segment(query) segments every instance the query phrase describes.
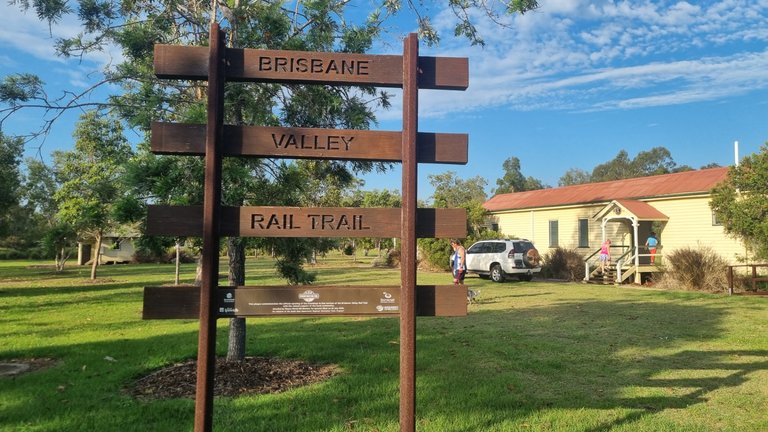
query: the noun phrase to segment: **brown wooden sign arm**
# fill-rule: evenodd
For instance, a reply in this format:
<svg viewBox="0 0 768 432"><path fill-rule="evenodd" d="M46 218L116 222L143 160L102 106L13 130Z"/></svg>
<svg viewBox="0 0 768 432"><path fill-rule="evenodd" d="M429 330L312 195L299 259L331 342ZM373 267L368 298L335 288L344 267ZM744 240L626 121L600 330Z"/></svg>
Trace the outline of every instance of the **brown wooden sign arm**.
<svg viewBox="0 0 768 432"><path fill-rule="evenodd" d="M403 61L400 55L375 55L331 52L276 51L270 50L226 48L227 64L226 81L241 81L287 83L319 83L337 85L371 85L381 87L403 87ZM203 80L208 77L207 47L166 45L158 44L154 48L154 70L157 78ZM417 84L420 89L465 90L468 86L468 59L445 57L417 57Z"/></svg>
<svg viewBox="0 0 768 432"><path fill-rule="evenodd" d="M402 133L394 131L347 130L335 130L312 128L297 128L225 125L222 152L223 156L238 157L245 156L302 159L364 160L388 162L401 162ZM204 155L205 125L153 122L151 128L151 152L158 154L191 155ZM468 157L468 134L418 132L417 137L417 161L421 163L466 164Z"/></svg>
<svg viewBox="0 0 768 432"><path fill-rule="evenodd" d="M222 207L219 227L221 236L246 237L308 237L399 238L401 234L400 208L314 208L255 206L253 207ZM200 237L202 233L202 206L158 206L150 205L148 211L146 234L159 236ZM416 234L417 238L465 238L467 233L465 209L447 209L417 208Z"/></svg>

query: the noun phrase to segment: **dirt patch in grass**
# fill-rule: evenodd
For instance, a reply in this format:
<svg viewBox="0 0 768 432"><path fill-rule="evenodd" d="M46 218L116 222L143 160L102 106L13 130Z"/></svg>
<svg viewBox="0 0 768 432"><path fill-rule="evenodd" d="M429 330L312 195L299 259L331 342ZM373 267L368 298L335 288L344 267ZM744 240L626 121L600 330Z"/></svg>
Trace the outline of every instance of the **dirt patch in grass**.
<svg viewBox="0 0 768 432"><path fill-rule="evenodd" d="M300 361L263 357L248 357L242 362L229 362L224 358L217 358L215 374L214 395L230 397L248 394L259 394L278 393L290 389L323 381L337 374L340 370L334 365L315 365ZM142 399L195 398L196 381L196 360L191 360L161 369L139 379L126 390L131 396Z"/></svg>
<svg viewBox="0 0 768 432"><path fill-rule="evenodd" d="M57 363L56 359L46 358L31 358L29 359L12 359L8 361L0 362L0 377L15 377L25 373L29 373L38 370L50 367Z"/></svg>
<svg viewBox="0 0 768 432"><path fill-rule="evenodd" d="M116 280L111 278L97 278L95 279L84 279L79 281L80 283L88 285L101 284L105 284L112 283L116 282Z"/></svg>

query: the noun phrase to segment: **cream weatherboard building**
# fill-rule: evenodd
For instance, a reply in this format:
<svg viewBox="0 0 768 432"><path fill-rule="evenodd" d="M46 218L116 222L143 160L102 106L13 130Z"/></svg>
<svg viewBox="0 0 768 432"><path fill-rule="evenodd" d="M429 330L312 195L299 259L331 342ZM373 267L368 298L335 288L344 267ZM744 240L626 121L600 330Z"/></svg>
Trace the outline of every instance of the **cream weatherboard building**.
<svg viewBox="0 0 768 432"><path fill-rule="evenodd" d="M731 264L737 264L738 258L746 255L745 247L741 242L725 234L709 206L712 188L726 178L728 168L712 168L703 170L522 192L496 195L484 204L494 227L505 236L523 238L533 241L541 254L558 247L579 251L593 269L603 238L612 240L611 256L617 267L617 281L633 280L640 283L642 273L654 272L663 261L663 255L678 248L707 246L712 248ZM653 230L659 241L655 265L651 265L649 252L644 244Z"/></svg>

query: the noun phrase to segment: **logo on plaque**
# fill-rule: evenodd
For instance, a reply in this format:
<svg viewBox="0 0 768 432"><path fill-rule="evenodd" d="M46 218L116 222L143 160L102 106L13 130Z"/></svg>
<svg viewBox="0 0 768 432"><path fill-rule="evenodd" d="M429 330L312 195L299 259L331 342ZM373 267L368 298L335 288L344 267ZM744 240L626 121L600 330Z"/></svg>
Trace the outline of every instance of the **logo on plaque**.
<svg viewBox="0 0 768 432"><path fill-rule="evenodd" d="M308 303L313 301L319 298L319 294L311 290L307 290L301 293L300 293L298 297Z"/></svg>

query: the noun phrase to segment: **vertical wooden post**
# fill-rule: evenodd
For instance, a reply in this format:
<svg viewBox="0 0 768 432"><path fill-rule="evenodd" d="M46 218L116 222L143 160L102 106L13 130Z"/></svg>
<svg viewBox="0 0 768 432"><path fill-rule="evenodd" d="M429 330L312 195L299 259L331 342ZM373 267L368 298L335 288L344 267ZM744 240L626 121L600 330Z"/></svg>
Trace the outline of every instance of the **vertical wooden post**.
<svg viewBox="0 0 768 432"><path fill-rule="evenodd" d="M203 223L202 279L200 294L200 325L198 349L194 432L208 432L212 430L213 395L216 357L216 292L218 288L219 256L219 217L221 205L221 155L219 151L223 135L225 56L224 36L217 23L213 22L210 27L206 143L205 156L204 214Z"/></svg>
<svg viewBox="0 0 768 432"><path fill-rule="evenodd" d="M732 266L728 266L727 281L728 279L728 291L729 295L733 295L734 285L734 267Z"/></svg>
<svg viewBox="0 0 768 432"><path fill-rule="evenodd" d="M404 41L403 65L403 119L402 142L402 198L401 221L401 300L400 323L400 432L415 432L415 392L416 326L415 311L416 269L416 228L417 176L416 141L418 128L418 41L416 34L411 32Z"/></svg>
<svg viewBox="0 0 768 432"><path fill-rule="evenodd" d="M751 267L752 271L752 291L755 292L756 290L756 284L757 274L756 265L752 265Z"/></svg>

